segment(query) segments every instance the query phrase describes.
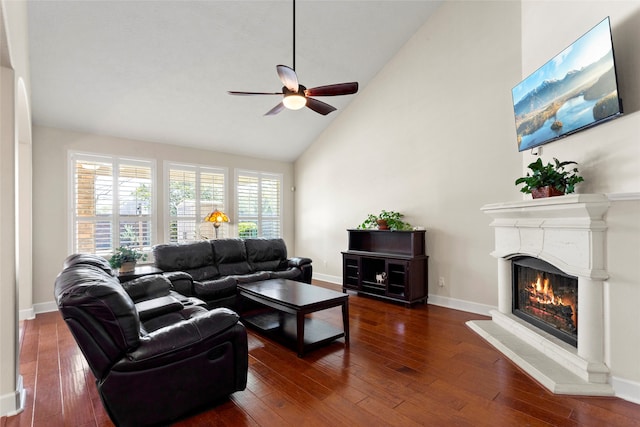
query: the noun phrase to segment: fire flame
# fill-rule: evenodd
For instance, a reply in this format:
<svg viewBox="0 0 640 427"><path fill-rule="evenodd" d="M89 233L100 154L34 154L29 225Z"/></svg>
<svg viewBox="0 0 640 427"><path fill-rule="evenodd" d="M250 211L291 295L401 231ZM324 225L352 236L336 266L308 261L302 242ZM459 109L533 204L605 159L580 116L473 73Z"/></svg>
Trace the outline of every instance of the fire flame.
<svg viewBox="0 0 640 427"><path fill-rule="evenodd" d="M531 284L533 288L534 294L536 297L537 302L544 304L561 304L562 302L560 297L557 301L553 292L553 288L550 286L548 278L543 279L538 275L537 281Z"/></svg>
<svg viewBox="0 0 640 427"><path fill-rule="evenodd" d="M548 278L543 278L538 274L536 281L531 284L532 291L531 293L534 297L535 301L541 304L550 305L570 305L573 311L572 319L577 326L577 314L575 301L572 301L573 298L569 298L569 301L563 301L563 298L554 296L553 289Z"/></svg>

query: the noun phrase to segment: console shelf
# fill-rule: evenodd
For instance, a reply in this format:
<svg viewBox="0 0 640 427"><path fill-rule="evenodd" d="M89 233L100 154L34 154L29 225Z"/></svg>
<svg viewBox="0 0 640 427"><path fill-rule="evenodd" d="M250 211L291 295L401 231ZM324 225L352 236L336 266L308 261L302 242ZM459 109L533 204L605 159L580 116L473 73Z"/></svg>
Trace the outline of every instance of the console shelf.
<svg viewBox="0 0 640 427"><path fill-rule="evenodd" d="M349 249L343 252L343 291L352 290L362 294L403 303L410 305L417 302L426 302L427 296L428 258L425 253L425 231L347 230L349 234Z"/></svg>

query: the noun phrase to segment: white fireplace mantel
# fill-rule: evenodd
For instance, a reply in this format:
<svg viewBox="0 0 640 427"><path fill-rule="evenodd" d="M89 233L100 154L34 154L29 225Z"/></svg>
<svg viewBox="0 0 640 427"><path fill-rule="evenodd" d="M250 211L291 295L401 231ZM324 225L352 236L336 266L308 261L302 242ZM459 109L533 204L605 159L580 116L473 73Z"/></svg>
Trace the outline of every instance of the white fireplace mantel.
<svg viewBox="0 0 640 427"><path fill-rule="evenodd" d="M493 219L491 225L495 231L495 249L491 254L498 259L498 311L491 311L492 321L470 321L468 325L528 373L553 392L562 394L613 395L613 390L609 382L609 369L604 363L604 289L603 282L608 276L605 266L606 213L610 203L604 194L573 194L557 197L485 205L481 210ZM523 255L543 259L568 274L578 277L578 348L572 346L512 315L512 279L511 258Z"/></svg>

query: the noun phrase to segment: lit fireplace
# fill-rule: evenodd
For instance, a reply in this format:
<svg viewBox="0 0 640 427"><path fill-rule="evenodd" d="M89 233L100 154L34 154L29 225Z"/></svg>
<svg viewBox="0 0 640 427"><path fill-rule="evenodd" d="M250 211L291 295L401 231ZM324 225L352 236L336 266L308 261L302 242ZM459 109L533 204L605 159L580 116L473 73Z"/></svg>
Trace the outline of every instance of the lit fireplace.
<svg viewBox="0 0 640 427"><path fill-rule="evenodd" d="M554 393L574 395L614 395L609 368L605 362L606 336L605 311L613 309L605 298L604 283L609 277L605 267L606 241L606 213L610 204L606 194L572 194L559 197L490 204L483 206L482 211L492 218L491 226L495 231L495 248L491 254L497 259L498 275L498 305L496 310L490 310L491 320L469 321L468 325L522 369ZM532 295L544 292L546 278L547 296Z"/></svg>
<svg viewBox="0 0 640 427"><path fill-rule="evenodd" d="M566 274L549 264L539 259L531 257L520 257L512 260L513 274L513 314L570 344L577 347L578 308L578 278Z"/></svg>

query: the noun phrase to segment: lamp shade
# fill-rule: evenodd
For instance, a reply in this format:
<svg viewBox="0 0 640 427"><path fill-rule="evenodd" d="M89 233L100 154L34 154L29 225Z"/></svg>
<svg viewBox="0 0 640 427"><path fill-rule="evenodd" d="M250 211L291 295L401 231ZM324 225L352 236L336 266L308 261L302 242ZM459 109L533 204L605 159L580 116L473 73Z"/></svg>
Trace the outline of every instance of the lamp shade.
<svg viewBox="0 0 640 427"><path fill-rule="evenodd" d="M216 209L212 212L207 215L204 220L206 222L211 222L218 225L221 223L225 222L229 222L229 217L224 213L223 212Z"/></svg>

